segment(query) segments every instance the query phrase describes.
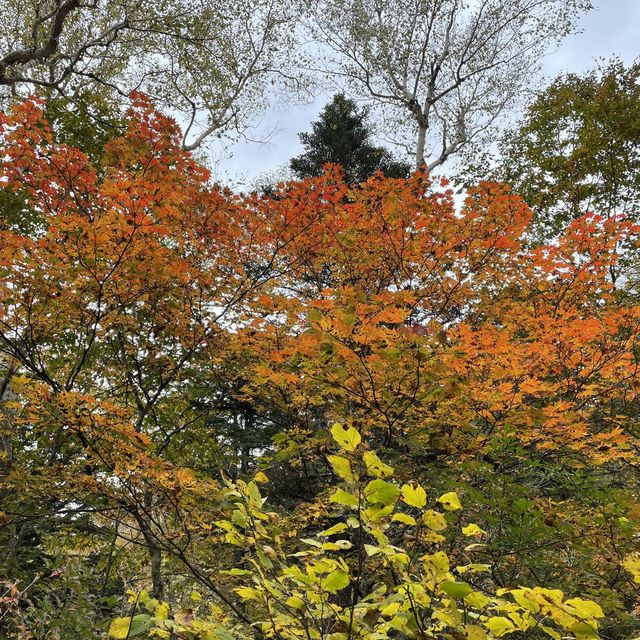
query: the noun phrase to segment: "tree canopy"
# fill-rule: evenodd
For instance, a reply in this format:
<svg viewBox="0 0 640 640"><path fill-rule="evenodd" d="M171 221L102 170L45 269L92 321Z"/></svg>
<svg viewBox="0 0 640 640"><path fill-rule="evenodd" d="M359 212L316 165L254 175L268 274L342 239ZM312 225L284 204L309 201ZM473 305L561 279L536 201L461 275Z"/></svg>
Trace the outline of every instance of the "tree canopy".
<svg viewBox="0 0 640 640"><path fill-rule="evenodd" d="M239 196L212 184L209 171L184 149L182 130L143 95L135 93L120 132L109 138L98 161L53 134L45 103L32 98L0 116L0 188L12 207L1 209L0 266L1 439L0 444L2 635L19 638L175 638L237 640L256 637L384 640L389 637L496 638L631 638L638 634L638 422L640 306L610 275L640 231L632 217L588 213L566 223L552 242L532 246L528 236L533 213L521 197L501 183L480 182L457 207L450 187L420 171L404 179L374 175L358 185L329 164L320 176L279 184L271 194Z"/></svg>
<svg viewBox="0 0 640 640"><path fill-rule="evenodd" d="M500 151L500 160L492 177L511 183L535 211L539 237L554 236L568 221L593 210L606 217L621 213L637 216L640 206L640 63L626 67L619 61L613 60L581 75L569 74L558 77L536 97L517 126L505 135Z"/></svg>

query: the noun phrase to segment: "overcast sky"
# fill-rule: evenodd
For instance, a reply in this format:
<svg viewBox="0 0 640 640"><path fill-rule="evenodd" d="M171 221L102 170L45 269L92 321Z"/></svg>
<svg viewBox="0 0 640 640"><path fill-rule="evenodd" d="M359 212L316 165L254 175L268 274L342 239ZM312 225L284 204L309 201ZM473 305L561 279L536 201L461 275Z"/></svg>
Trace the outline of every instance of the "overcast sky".
<svg viewBox="0 0 640 640"><path fill-rule="evenodd" d="M580 25L581 32L566 39L558 50L547 55L543 63L544 74L548 79L562 72L582 72L594 66L599 58L609 59L616 56L629 64L640 56L640 0L594 0L597 8L582 18ZM276 171L288 163L289 158L301 152L297 134L310 128L310 123L317 118L320 111L329 98L331 94L318 96L312 104L298 105L279 113L268 112L262 120L261 126L255 131L255 137L259 137L269 130L277 130L268 143L244 142L234 144L226 155L214 150L210 152L210 161L217 179L224 183L239 187L250 184L260 175Z"/></svg>

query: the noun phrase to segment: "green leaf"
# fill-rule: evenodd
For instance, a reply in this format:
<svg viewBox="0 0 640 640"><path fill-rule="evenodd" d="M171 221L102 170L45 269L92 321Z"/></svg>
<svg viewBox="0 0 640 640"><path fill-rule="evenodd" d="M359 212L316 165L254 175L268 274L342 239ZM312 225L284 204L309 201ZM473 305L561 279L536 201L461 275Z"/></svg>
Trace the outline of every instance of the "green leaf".
<svg viewBox="0 0 640 640"><path fill-rule="evenodd" d="M327 458L331 465L335 473L341 478L345 480L349 481L353 480L353 476L350 463L346 458L340 456L334 455L328 455Z"/></svg>
<svg viewBox="0 0 640 640"><path fill-rule="evenodd" d="M325 577L322 582L322 588L327 591L334 593L348 586L350 582L348 574L343 569L336 569Z"/></svg>
<svg viewBox="0 0 640 640"><path fill-rule="evenodd" d="M404 484L401 489L403 500L409 505L418 508L423 508L426 504L426 491L419 485L414 485Z"/></svg>
<svg viewBox="0 0 640 640"><path fill-rule="evenodd" d="M392 505L398 498L400 494L400 489L396 486L380 479L375 479L368 483L364 490L365 497L370 502L375 504L380 503L386 506Z"/></svg>
<svg viewBox="0 0 640 640"><path fill-rule="evenodd" d="M331 429L331 433L334 439L340 447L346 451L351 452L355 451L361 440L361 436L355 428L335 423Z"/></svg>
<svg viewBox="0 0 640 640"><path fill-rule="evenodd" d="M335 503L351 507L357 507L358 503L358 499L356 496L341 489L337 489L334 494L330 497L329 501Z"/></svg>
<svg viewBox="0 0 640 640"><path fill-rule="evenodd" d="M472 589L470 585L464 582L458 582L450 581L446 580L441 583L441 587L444 592L451 597L455 599L461 599L468 595L472 593Z"/></svg>
<svg viewBox="0 0 640 640"><path fill-rule="evenodd" d="M452 511L462 509L462 506L459 499L458 495L454 492L450 492L445 494L444 494L437 499L443 506L445 510Z"/></svg>
<svg viewBox="0 0 640 640"><path fill-rule="evenodd" d="M363 458L367 469L367 473L372 476L378 478L388 477L393 474L394 469L381 461L378 457L375 452L369 451L364 453Z"/></svg>
<svg viewBox="0 0 640 640"><path fill-rule="evenodd" d="M114 619L111 623L108 632L109 636L118 640L122 640L146 633L149 629L150 625L151 616L147 614L139 614L132 617L123 617Z"/></svg>

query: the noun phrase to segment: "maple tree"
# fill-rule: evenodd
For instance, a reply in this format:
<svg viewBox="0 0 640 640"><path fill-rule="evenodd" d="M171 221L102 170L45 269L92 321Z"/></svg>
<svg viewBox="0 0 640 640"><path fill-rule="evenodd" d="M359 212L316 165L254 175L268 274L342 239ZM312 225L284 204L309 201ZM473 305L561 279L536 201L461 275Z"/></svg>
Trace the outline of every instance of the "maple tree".
<svg viewBox="0 0 640 640"><path fill-rule="evenodd" d="M537 613L547 617L550 637L596 637L596 628L627 638L637 631L637 589L621 566L633 566L636 537L640 307L610 279L623 247L635 242L639 228L627 217L584 216L572 221L553 244L531 247L527 236L532 213L522 200L503 185L485 182L469 190L462 208L456 208L451 190L420 172L404 180L375 175L360 185L345 183L339 167L327 166L321 177L277 185L269 195L238 196L211 185L208 172L182 149L179 127L135 94L123 134L107 142L100 161L54 139L43 104L31 99L2 115L0 189L12 206L2 210L0 256L0 351L2 355L2 577L7 589L3 627L20 638L99 636L113 623L113 637L178 634L220 638L249 636L258 620L265 635L304 637L324 605L320 635L341 633L347 611L353 634L381 638L414 619L414 635L480 638L539 631ZM437 553L441 543L449 560L406 569L405 555ZM422 599L418 604L375 590L374 583L393 583ZM466 584L464 555L472 550L485 569ZM432 501L440 494L443 509L464 503L465 530ZM370 512L350 515L353 496L364 496ZM267 511L257 486L268 474L271 507ZM313 604L308 611L293 602L269 610L269 597ZM351 548L326 539L335 524ZM199 615L183 613L200 597ZM321 585L299 577L300 566ZM412 519L425 525L414 539ZM382 490L382 499L369 499L373 487Z"/></svg>

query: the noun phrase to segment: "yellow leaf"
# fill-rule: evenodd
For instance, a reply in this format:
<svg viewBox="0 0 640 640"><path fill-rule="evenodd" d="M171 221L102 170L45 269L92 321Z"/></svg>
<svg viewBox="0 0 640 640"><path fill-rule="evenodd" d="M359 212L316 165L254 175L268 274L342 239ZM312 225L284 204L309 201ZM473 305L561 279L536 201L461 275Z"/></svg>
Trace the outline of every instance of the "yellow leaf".
<svg viewBox="0 0 640 640"><path fill-rule="evenodd" d="M348 586L350 582L348 574L343 569L336 569L325 577L322 582L322 588L329 592L334 593Z"/></svg>
<svg viewBox="0 0 640 640"><path fill-rule="evenodd" d="M295 609L299 609L303 607L304 607L304 601L300 598L296 596L291 596L287 598L286 602L287 606L288 606Z"/></svg>
<svg viewBox="0 0 640 640"><path fill-rule="evenodd" d="M256 589L249 587L241 587L233 590L244 600L260 600L260 592Z"/></svg>
<svg viewBox="0 0 640 640"><path fill-rule="evenodd" d="M477 525L475 524L469 524L469 525L462 527L462 533L466 536L470 537L475 536L481 536L486 533Z"/></svg>
<svg viewBox="0 0 640 640"><path fill-rule="evenodd" d="M336 422L331 429L331 433L334 439L340 447L346 451L354 452L361 441L361 437L357 430L352 427L347 427Z"/></svg>
<svg viewBox="0 0 640 640"><path fill-rule="evenodd" d="M498 637L501 637L506 634L512 632L516 630L516 628L512 621L507 618L503 617L491 617L485 624L492 634Z"/></svg>
<svg viewBox="0 0 640 640"><path fill-rule="evenodd" d="M372 476L379 478L387 477L393 474L393 468L385 464L379 459L375 452L368 451L363 454L363 459L367 468L367 473Z"/></svg>
<svg viewBox="0 0 640 640"><path fill-rule="evenodd" d="M341 489L337 489L334 494L330 497L329 501L335 503L340 504L344 506L355 507L358 505L358 499L355 495L348 493Z"/></svg>
<svg viewBox="0 0 640 640"><path fill-rule="evenodd" d="M349 481L353 480L353 476L350 463L347 459L340 456L334 455L329 455L327 458L331 465L335 473L341 478L345 480Z"/></svg>
<svg viewBox="0 0 640 640"><path fill-rule="evenodd" d="M417 525L416 521L413 517L403 513L397 513L392 516L392 521L395 521L410 525Z"/></svg>
<svg viewBox="0 0 640 640"><path fill-rule="evenodd" d="M321 535L327 537L335 534L344 532L348 529L348 525L345 523L339 523L322 532Z"/></svg>
<svg viewBox="0 0 640 640"><path fill-rule="evenodd" d="M423 508L426 504L426 491L419 485L412 486L405 483L402 487L401 491L404 501L411 506L418 508Z"/></svg>
<svg viewBox="0 0 640 640"><path fill-rule="evenodd" d="M476 625L465 625L465 636L467 640L486 640L487 636L484 630L480 627Z"/></svg>
<svg viewBox="0 0 640 640"><path fill-rule="evenodd" d="M571 607L575 614L582 619L596 619L604 617L604 613L601 607L593 601L580 598L574 598L565 601L565 605Z"/></svg>
<svg viewBox="0 0 640 640"><path fill-rule="evenodd" d="M443 514L430 509L423 513L422 519L424 523L427 527L433 531L441 531L447 528L447 523L445 518Z"/></svg>
<svg viewBox="0 0 640 640"><path fill-rule="evenodd" d="M254 479L254 481L258 483L262 483L263 484L268 483L269 480L265 473L261 471L259 471L255 474Z"/></svg>
<svg viewBox="0 0 640 640"><path fill-rule="evenodd" d="M123 640L126 638L133 638L144 633L148 633L151 617L146 614L138 614L132 617L127 617L117 618L112 621L108 632L109 636L118 640Z"/></svg>
<svg viewBox="0 0 640 640"><path fill-rule="evenodd" d="M451 511L462 509L462 506L459 499L458 495L454 492L451 492L444 494L436 500L441 503L446 510Z"/></svg>
<svg viewBox="0 0 640 640"><path fill-rule="evenodd" d="M634 581L638 584L640 584L640 553L634 553L634 554L627 556L624 560L622 564L623 567L632 574Z"/></svg>
<svg viewBox="0 0 640 640"><path fill-rule="evenodd" d="M130 621L130 617L119 618L115 618L111 623L108 631L108 635L113 638L118 639L123 639L127 637L129 631Z"/></svg>
<svg viewBox="0 0 640 640"><path fill-rule="evenodd" d="M160 620L164 620L168 619L169 611L169 604L165 602L161 602L155 609L154 613L154 617Z"/></svg>

